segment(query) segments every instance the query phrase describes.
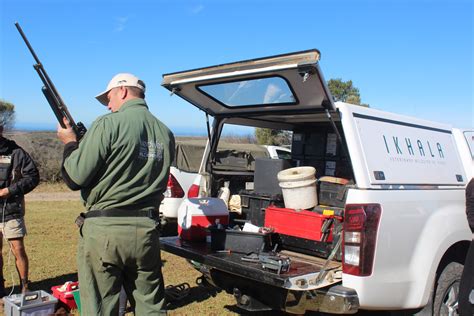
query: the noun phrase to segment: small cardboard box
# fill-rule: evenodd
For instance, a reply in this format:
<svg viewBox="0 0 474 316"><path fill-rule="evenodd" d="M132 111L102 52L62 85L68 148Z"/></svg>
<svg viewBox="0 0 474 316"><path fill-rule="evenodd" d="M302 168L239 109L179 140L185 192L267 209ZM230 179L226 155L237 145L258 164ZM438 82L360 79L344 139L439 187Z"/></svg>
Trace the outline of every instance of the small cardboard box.
<svg viewBox="0 0 474 316"><path fill-rule="evenodd" d="M54 314L56 304L58 301L55 297L42 290L38 291L30 292L23 294L16 294L9 296L3 297L4 303L4 312L6 316L24 316L47 315Z"/></svg>

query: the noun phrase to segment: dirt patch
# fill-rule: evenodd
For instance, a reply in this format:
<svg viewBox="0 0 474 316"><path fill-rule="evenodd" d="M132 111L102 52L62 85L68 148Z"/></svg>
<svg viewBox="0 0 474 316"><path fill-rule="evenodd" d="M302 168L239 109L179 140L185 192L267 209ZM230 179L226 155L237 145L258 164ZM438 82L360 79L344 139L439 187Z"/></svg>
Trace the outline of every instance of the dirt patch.
<svg viewBox="0 0 474 316"><path fill-rule="evenodd" d="M26 195L25 196L25 200L28 201L76 201L80 200L80 192L78 191L72 191L68 192L31 192Z"/></svg>

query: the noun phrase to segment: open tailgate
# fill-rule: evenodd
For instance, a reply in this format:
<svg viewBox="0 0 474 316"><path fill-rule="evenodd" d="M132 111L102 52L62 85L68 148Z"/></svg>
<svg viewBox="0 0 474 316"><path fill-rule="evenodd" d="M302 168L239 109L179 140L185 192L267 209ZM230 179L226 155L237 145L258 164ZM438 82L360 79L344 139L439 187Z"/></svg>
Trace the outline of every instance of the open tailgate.
<svg viewBox="0 0 474 316"><path fill-rule="evenodd" d="M327 264L325 259L287 251L280 252L291 259L290 271L279 274L264 269L261 263L255 262L247 262L242 260L245 254L233 252L215 252L211 250L209 243L184 241L177 237L161 237L160 242L162 250L163 250L181 257L201 263L212 269L212 268L270 285L291 290L310 290L324 287L341 281L341 263L332 261ZM324 275L322 270L324 266Z"/></svg>
<svg viewBox="0 0 474 316"><path fill-rule="evenodd" d="M230 117L243 116L268 116L274 118L276 113L306 113L312 113L336 109L331 95L318 65L320 54L317 49L293 53L232 63L163 75L162 85L173 93L178 95L212 116Z"/></svg>

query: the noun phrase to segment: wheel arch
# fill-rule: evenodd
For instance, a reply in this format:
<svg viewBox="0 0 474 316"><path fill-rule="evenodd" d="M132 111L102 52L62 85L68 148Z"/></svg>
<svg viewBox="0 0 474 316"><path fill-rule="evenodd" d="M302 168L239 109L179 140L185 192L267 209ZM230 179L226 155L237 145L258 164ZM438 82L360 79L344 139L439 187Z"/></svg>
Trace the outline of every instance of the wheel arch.
<svg viewBox="0 0 474 316"><path fill-rule="evenodd" d="M447 265L451 262L456 262L464 265L468 249L470 245L470 241L464 240L457 242L449 247L444 254L441 259L438 265L436 272L436 280L440 274Z"/></svg>

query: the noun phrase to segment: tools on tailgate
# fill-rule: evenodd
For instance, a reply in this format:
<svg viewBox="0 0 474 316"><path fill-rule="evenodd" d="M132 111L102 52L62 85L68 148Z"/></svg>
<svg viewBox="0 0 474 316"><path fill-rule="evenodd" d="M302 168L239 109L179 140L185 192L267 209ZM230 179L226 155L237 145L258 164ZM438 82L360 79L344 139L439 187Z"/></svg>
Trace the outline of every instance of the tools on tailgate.
<svg viewBox="0 0 474 316"><path fill-rule="evenodd" d="M251 253L241 258L242 261L257 263L261 263L262 268L278 274L284 273L290 271L291 261L289 257L278 254L276 251L278 245L275 245L274 250L267 252L261 251L257 254L258 253Z"/></svg>

